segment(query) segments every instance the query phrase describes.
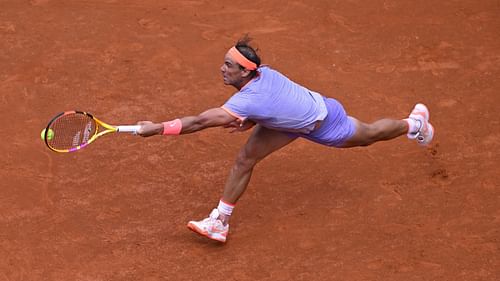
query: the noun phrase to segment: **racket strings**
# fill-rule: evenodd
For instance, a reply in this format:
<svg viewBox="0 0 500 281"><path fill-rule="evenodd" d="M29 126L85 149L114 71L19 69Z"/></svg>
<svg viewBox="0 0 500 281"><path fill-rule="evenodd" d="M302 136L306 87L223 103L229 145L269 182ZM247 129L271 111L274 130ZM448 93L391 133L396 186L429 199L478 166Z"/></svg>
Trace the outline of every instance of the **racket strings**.
<svg viewBox="0 0 500 281"><path fill-rule="evenodd" d="M51 129L53 133L53 137L51 139L47 138L47 142L50 147L60 150L67 150L84 145L94 136L97 130L97 124L91 117L83 113L75 113L65 114L55 120L50 124L49 129Z"/></svg>

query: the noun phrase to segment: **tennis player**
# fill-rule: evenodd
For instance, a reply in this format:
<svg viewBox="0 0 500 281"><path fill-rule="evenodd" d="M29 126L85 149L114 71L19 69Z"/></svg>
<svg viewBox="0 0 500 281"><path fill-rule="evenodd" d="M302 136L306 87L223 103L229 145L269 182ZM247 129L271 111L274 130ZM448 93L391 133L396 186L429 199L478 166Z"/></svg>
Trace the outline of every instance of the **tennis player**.
<svg viewBox="0 0 500 281"><path fill-rule="evenodd" d="M229 127L236 131L245 131L253 127L251 135L239 152L227 179L223 193L217 207L204 220L188 222L188 228L208 238L222 242L226 241L229 230L229 219L238 200L246 190L254 168L257 163L273 152L289 144L298 138L304 138L316 143L338 148L346 148L369 145L379 141L390 140L406 134L408 138L422 145L430 144L435 130L429 122L429 111L424 104L416 104L407 118L399 120L389 119L382 119L372 123L364 123L353 117L347 115L342 105L335 99L326 97L292 81L282 74L268 66L261 65L261 60L250 43L251 39L246 35L225 53L224 63L220 68L223 78L224 84L234 86L238 91L220 107L212 108L196 116L189 116L162 123L154 123L150 121L139 122L141 126L138 134L144 137L155 135L175 135L192 133L211 127Z"/></svg>

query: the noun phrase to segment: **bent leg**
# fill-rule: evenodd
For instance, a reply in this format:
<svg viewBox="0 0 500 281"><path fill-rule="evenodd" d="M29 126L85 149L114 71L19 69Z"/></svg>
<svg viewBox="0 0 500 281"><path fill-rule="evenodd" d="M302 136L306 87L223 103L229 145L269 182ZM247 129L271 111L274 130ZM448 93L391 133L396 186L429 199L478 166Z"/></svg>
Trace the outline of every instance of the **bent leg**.
<svg viewBox="0 0 500 281"><path fill-rule="evenodd" d="M212 211L208 218L200 221L189 221L188 228L202 235L221 242L225 242L229 231L229 221L234 205L243 194L250 180L254 166L268 155L292 142L297 138L288 134L264 128L258 124L254 129L246 144L241 149L227 179L222 199L219 203L218 207Z"/></svg>
<svg viewBox="0 0 500 281"><path fill-rule="evenodd" d="M230 171L225 187L223 195L223 201L233 204L237 202L246 189L251 177L254 166L268 155L292 142L297 137L293 137L285 133L265 128L257 124L247 142L240 151L234 165Z"/></svg>
<svg viewBox="0 0 500 281"><path fill-rule="evenodd" d="M348 117L355 123L356 130L355 134L341 145L340 147L345 148L360 146L367 146L379 141L391 140L402 135L405 135L408 131L408 123L404 120L382 119L370 124L364 123L352 117Z"/></svg>

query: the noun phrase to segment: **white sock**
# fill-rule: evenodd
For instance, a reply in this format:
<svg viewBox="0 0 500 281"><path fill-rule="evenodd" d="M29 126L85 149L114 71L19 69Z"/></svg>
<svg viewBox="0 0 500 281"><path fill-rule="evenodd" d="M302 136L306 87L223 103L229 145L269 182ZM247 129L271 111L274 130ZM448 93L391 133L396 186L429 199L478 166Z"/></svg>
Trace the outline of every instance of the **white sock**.
<svg viewBox="0 0 500 281"><path fill-rule="evenodd" d="M218 209L219 213L220 213L226 216L231 216L233 210L235 206L235 205L228 203L225 202L221 199L219 202L217 209Z"/></svg>
<svg viewBox="0 0 500 281"><path fill-rule="evenodd" d="M408 134L412 134L416 133L420 129L421 123L420 121L412 118L406 118L408 119L404 119L408 124Z"/></svg>

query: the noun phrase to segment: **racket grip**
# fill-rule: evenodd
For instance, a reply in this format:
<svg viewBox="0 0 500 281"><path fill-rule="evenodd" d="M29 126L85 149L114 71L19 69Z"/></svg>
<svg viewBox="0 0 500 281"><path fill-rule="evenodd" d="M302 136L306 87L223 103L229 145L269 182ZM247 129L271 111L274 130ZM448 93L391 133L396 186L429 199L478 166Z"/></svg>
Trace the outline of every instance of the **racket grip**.
<svg viewBox="0 0 500 281"><path fill-rule="evenodd" d="M126 125L122 126L117 126L117 132L131 133L136 134L139 129L140 129L141 125Z"/></svg>

